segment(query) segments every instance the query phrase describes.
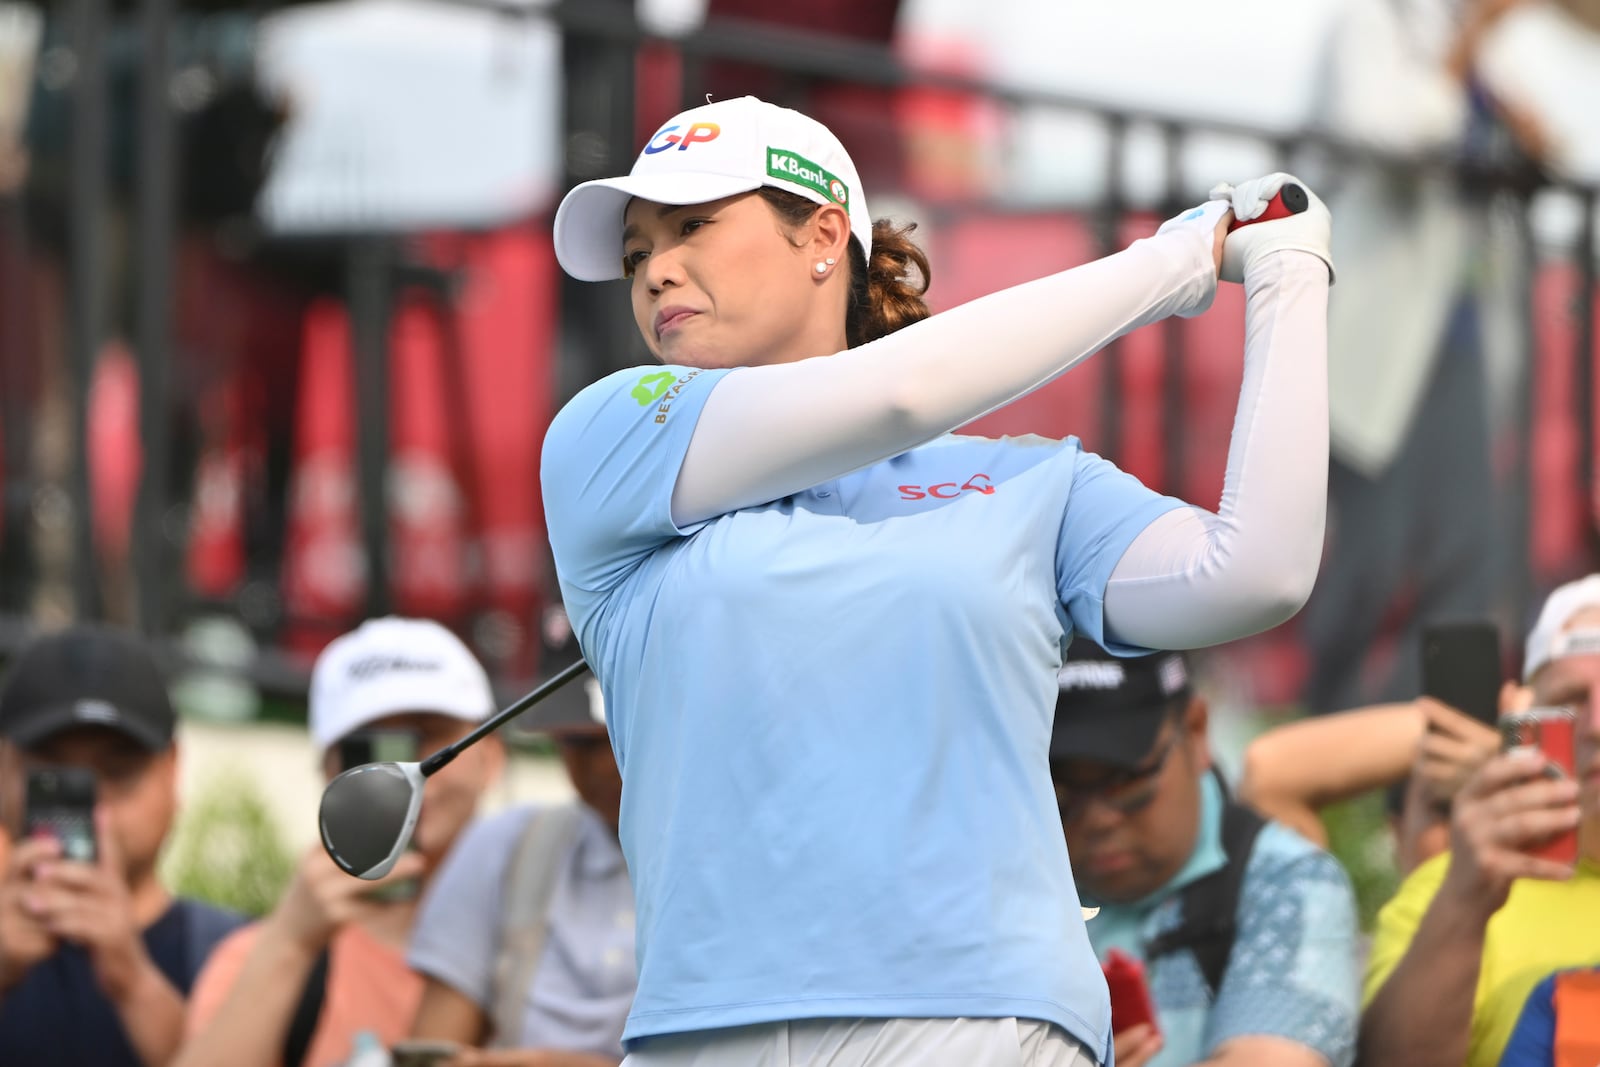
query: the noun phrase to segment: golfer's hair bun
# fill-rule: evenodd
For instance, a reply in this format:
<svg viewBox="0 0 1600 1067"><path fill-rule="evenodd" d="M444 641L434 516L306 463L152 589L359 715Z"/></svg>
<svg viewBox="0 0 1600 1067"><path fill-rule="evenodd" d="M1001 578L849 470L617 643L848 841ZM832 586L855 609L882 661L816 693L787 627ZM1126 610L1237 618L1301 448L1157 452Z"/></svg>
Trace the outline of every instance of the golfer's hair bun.
<svg viewBox="0 0 1600 1067"><path fill-rule="evenodd" d="M916 227L914 222L897 225L886 218L873 222L871 259L863 264L857 243L852 243L852 263L856 278L864 278L864 284L854 284L847 323L847 337L851 347L864 344L928 317L930 311L924 299L930 280L930 269L926 254L909 237Z"/></svg>

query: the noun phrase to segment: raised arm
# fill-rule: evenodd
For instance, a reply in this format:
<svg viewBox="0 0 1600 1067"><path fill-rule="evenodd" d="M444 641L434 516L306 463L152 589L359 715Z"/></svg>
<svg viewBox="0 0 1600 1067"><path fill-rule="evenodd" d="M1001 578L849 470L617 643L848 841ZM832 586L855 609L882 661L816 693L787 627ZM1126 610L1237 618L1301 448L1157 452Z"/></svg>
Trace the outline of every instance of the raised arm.
<svg viewBox="0 0 1600 1067"><path fill-rule="evenodd" d="M1123 333L1174 314L1194 315L1210 305L1217 281L1216 230L1226 220L1227 203L1215 202L1165 224L1156 235L1112 256L974 300L857 348L826 357L773 366L742 368L726 374L706 401L680 469L672 499L672 519L681 526L777 498L885 459L942 435L1045 384Z"/></svg>
<svg viewBox="0 0 1600 1067"><path fill-rule="evenodd" d="M1306 213L1239 229L1228 237L1223 275L1241 269L1247 298L1244 370L1221 502L1216 513L1197 507L1175 509L1159 517L1132 542L1113 572L1104 597L1107 632L1121 643L1178 650L1221 643L1270 628L1292 616L1310 594L1322 553L1328 460L1327 303L1332 278L1328 244L1331 224L1326 209L1313 197ZM1250 182L1231 192L1240 219L1252 219L1288 176L1279 174Z"/></svg>
<svg viewBox="0 0 1600 1067"><path fill-rule="evenodd" d="M1326 831L1318 814L1320 808L1399 781L1409 771L1424 729L1424 715L1413 703L1377 706L1301 720L1270 730L1254 740L1245 751L1239 797L1265 815L1287 825L1320 846L1326 846Z"/></svg>

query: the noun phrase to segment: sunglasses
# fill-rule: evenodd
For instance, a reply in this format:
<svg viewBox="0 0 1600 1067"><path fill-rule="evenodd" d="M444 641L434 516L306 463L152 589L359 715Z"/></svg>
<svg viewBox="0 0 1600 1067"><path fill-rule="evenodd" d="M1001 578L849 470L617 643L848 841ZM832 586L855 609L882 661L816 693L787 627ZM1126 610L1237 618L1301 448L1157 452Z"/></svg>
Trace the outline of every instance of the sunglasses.
<svg viewBox="0 0 1600 1067"><path fill-rule="evenodd" d="M1099 777L1094 782L1080 784L1057 778L1056 789L1059 813L1065 823L1081 819L1091 805L1097 802L1124 816L1136 815L1153 804L1159 789L1158 777L1165 767L1181 736L1181 731L1174 728L1169 731L1166 739L1158 748L1151 762L1143 766Z"/></svg>

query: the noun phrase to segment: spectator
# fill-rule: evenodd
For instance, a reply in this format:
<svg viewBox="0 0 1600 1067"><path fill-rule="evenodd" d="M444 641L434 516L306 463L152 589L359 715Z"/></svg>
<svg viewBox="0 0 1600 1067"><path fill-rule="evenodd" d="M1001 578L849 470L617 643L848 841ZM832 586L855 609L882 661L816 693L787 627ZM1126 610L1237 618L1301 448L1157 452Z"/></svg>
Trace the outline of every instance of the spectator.
<svg viewBox="0 0 1600 1067"><path fill-rule="evenodd" d="M1353 892L1338 862L1279 824L1267 823L1230 799L1212 763L1207 734L1208 706L1191 685L1185 657L1174 651L1121 661L1080 637L1062 669L1051 753L1052 774L1075 877L1087 903L1102 906L1088 926L1090 942L1101 961L1115 948L1145 963L1160 1033L1137 1026L1115 1035L1117 1067L1222 1062L1231 1064L1346 1065L1352 1062L1358 1009L1357 932Z"/></svg>
<svg viewBox="0 0 1600 1067"><path fill-rule="evenodd" d="M1600 967L1587 967L1555 973L1539 983L1529 997L1499 1063L1503 1067L1587 1067L1600 1062Z"/></svg>
<svg viewBox="0 0 1600 1067"><path fill-rule="evenodd" d="M149 651L130 636L107 628L84 626L37 639L20 654L0 695L0 769L9 832L17 838L0 882L0 1066L26 1067L44 1064L112 1067L167 1064L182 1039L186 997L209 953L240 919L202 903L173 897L159 880L155 865L177 809L176 719L162 675ZM95 782L94 826L98 855L93 864L67 859L54 837L21 838L26 772L50 766L92 770Z"/></svg>
<svg viewBox="0 0 1600 1067"><path fill-rule="evenodd" d="M1448 847L1448 804L1469 774L1494 754L1498 746L1498 732L1437 701L1425 697L1411 703L1378 706L1290 723L1262 734L1247 747L1239 799L1325 848L1328 842L1319 809L1376 789L1387 788L1399 867L1404 874Z"/></svg>
<svg viewBox="0 0 1600 1067"><path fill-rule="evenodd" d="M317 845L308 850L289 888L269 916L224 941L198 981L180 1067L327 1067L372 1044L389 1045L405 1036L422 993L422 979L408 970L403 955L415 917L417 895L449 851L503 766L504 749L495 739L485 739L428 779L414 840L415 852L402 857L389 876L375 883L350 878ZM494 711L494 697L484 670L458 638L435 622L391 617L367 622L328 645L314 666L309 703L309 728L329 779L346 769L340 751L359 738L398 739L422 755L455 741ZM348 762L358 764L370 758L352 755Z"/></svg>
<svg viewBox="0 0 1600 1067"><path fill-rule="evenodd" d="M1525 751L1496 755L1470 777L1457 795L1451 816L1450 851L1418 867L1380 913L1365 982L1366 1007L1361 1036L1363 1062L1414 1067L1488 1067L1498 1062L1518 1014L1534 985L1552 970L1600 959L1600 955L1600 801L1600 718L1592 690L1600 681L1600 575L1593 575L1552 592L1527 642L1524 673L1536 705L1574 705L1578 710L1576 750L1579 783L1546 778L1543 758ZM1575 868L1528 854L1529 847L1580 824L1580 864Z"/></svg>
<svg viewBox="0 0 1600 1067"><path fill-rule="evenodd" d="M1312 666L1305 699L1315 711L1328 711L1419 692L1420 628L1436 618L1484 616L1492 607L1495 523L1484 319L1491 291L1483 280L1514 269L1490 260L1500 243L1491 241L1486 197L1454 174L1352 165L1342 171L1329 205L1342 224L1334 236L1334 254L1345 270L1329 306L1330 448L1328 554L1303 620ZM1316 107L1330 133L1360 145L1401 155L1453 156L1481 165L1543 150L1537 120L1486 94L1474 75L1481 43L1500 16L1523 0L1342 0L1326 42L1324 97ZM1375 693L1358 688L1373 640L1391 616L1403 625L1392 670Z"/></svg>
<svg viewBox="0 0 1600 1067"><path fill-rule="evenodd" d="M622 785L604 723L604 708L597 683L589 678L585 687L570 686L527 715L521 725L548 733L557 747L579 803L552 807L521 807L482 821L470 829L439 873L418 917L409 952L410 966L426 979L413 1033L414 1037L454 1041L467 1048L450 1067L614 1067L623 1057L621 1037L635 989L634 906L632 890L617 835ZM519 1050L491 1055L477 1051L477 1046Z"/></svg>

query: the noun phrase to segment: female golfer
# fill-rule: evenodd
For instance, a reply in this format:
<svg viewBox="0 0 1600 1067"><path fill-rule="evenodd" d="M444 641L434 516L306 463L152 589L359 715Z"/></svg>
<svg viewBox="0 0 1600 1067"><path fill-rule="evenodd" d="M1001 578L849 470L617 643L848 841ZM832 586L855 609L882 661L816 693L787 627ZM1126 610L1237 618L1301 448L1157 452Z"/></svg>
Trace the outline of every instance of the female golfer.
<svg viewBox="0 0 1600 1067"><path fill-rule="evenodd" d="M1223 642L1280 623L1298 609L1314 580L1323 534L1327 433L1325 346L1329 216L1314 196L1305 213L1228 230L1232 217L1255 218L1287 178L1278 174L1229 189L1118 254L926 317L926 262L902 229L871 221L856 169L833 134L806 116L746 97L677 115L646 143L630 174L575 187L555 216L555 247L564 269L583 281L628 277L637 325L661 366L616 373L588 387L558 414L544 444L542 473L549 533L566 606L603 690L624 785L620 833L636 890L639 984L626 1032L632 1065L1094 1064L1110 1059L1108 992L1085 936L1046 761L1061 650L1075 632L1123 653ZM1209 306L1220 272L1247 287L1246 367L1219 512L1159 496L1071 440L963 438L950 431L1036 388L1133 327Z"/></svg>

